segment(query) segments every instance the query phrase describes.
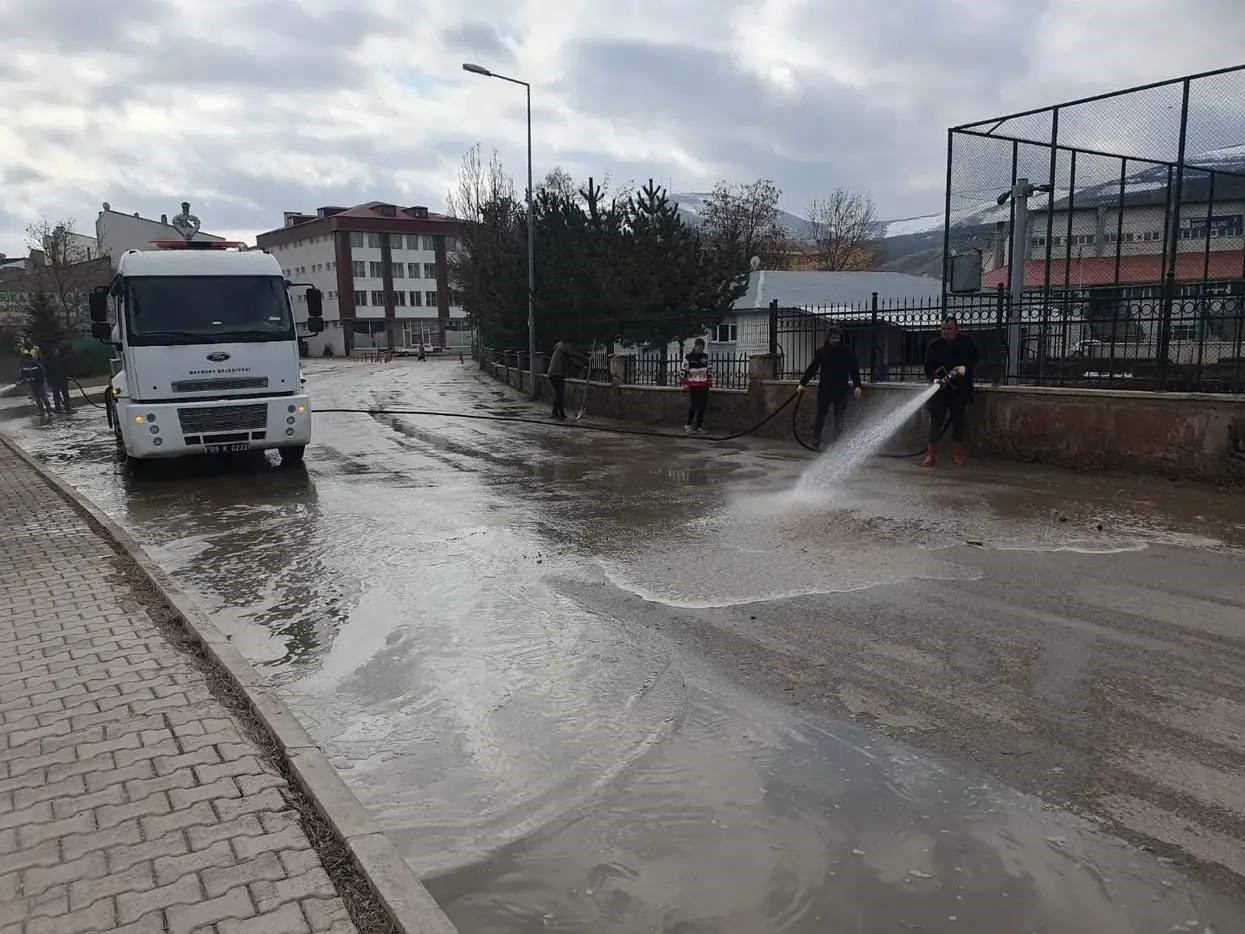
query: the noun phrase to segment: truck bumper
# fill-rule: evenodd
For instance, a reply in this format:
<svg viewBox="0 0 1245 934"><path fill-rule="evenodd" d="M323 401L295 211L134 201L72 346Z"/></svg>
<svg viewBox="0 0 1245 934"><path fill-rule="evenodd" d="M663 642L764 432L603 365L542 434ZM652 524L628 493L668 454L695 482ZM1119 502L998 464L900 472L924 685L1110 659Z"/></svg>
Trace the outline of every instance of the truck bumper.
<svg viewBox="0 0 1245 934"><path fill-rule="evenodd" d="M301 394L265 399L246 399L154 404L119 400L117 410L128 456L138 458L174 458L197 454L236 452L307 445L311 435L311 415L308 395Z"/></svg>

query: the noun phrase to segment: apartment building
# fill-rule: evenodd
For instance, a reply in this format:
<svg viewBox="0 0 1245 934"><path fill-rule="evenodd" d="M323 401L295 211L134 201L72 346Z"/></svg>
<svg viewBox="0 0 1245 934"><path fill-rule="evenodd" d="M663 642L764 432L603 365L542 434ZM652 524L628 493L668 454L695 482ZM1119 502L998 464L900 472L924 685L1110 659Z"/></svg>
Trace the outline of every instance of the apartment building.
<svg viewBox="0 0 1245 934"><path fill-rule="evenodd" d="M312 285L323 292L326 329L319 335L306 334L305 290L294 288L291 294L300 335L312 356L322 355L327 345L338 355L366 347L414 347L421 343L442 346L453 343L454 332L465 331L465 314L449 282L447 261L464 231L462 222L430 211L424 206L403 207L383 202L371 202L348 208L329 206L318 208L314 214L285 212L283 227L257 235L257 246L275 255L291 282Z"/></svg>
<svg viewBox="0 0 1245 934"><path fill-rule="evenodd" d="M1085 288L1106 285L1153 288L1162 281L1174 252L1176 281L1238 282L1245 277L1245 150L1242 146L1241 158L1213 173L1189 167L1184 178L1178 221L1171 225L1174 183L1166 166L1151 167L1111 182L1089 186L1077 191L1074 198L1060 197L1049 212L1040 197L1031 202L1025 270L1025 288L1041 287L1046 281L1048 250L1050 257L1050 283L1057 287ZM1005 233L1000 225L994 263L987 260L983 284L988 288L1008 279L1002 258Z"/></svg>

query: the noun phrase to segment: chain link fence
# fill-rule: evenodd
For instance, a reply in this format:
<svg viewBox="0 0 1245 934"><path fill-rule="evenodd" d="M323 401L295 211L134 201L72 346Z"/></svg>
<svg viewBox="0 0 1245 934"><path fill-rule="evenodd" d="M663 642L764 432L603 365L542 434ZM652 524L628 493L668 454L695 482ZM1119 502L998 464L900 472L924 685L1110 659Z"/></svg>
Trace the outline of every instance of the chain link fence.
<svg viewBox="0 0 1245 934"><path fill-rule="evenodd" d="M1245 66L1237 66L959 126L948 131L944 290L955 254L981 251L983 295L1002 287L1008 296L1007 319L1013 341L1016 324L1035 309L1041 318L1026 325L1027 333L1003 380L1044 383L1063 371L1074 351L1101 360L1129 360L1132 373L1145 373L1137 388L1211 387L1241 392L1241 301L1245 275ZM1080 341L1063 341L1066 326L1084 324L1086 336ZM1038 347L1038 368L1020 365L1030 345Z"/></svg>

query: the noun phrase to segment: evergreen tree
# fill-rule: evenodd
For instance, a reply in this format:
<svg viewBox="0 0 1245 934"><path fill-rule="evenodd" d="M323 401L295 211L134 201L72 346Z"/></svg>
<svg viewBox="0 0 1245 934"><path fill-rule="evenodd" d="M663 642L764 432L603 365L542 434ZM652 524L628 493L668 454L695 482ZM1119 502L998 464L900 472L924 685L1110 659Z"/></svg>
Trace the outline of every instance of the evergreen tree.
<svg viewBox="0 0 1245 934"><path fill-rule="evenodd" d="M63 342L67 336L64 324L53 299L46 291L40 289L28 293L24 302L24 309L26 320L26 333L31 342L39 348L47 348Z"/></svg>

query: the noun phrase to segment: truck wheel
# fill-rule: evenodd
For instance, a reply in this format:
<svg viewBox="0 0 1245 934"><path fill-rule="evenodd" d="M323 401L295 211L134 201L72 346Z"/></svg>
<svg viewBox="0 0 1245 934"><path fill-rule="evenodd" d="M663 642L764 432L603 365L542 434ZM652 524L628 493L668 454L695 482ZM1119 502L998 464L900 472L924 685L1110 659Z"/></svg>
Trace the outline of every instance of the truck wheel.
<svg viewBox="0 0 1245 934"><path fill-rule="evenodd" d="M112 424L116 446L119 453L123 455L126 454L120 421L114 406L110 408L112 415Z"/></svg>
<svg viewBox="0 0 1245 934"><path fill-rule="evenodd" d="M305 445L278 448L282 466L289 468L294 467L302 463L304 459L306 449Z"/></svg>

